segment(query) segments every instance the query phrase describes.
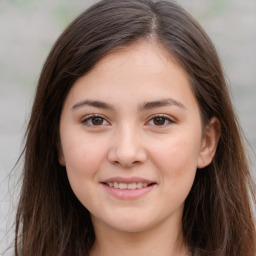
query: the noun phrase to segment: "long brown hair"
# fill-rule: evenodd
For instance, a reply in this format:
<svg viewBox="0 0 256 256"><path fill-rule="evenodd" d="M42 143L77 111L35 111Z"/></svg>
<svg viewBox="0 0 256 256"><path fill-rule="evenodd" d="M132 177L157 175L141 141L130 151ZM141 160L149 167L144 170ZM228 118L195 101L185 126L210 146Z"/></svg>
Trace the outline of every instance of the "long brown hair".
<svg viewBox="0 0 256 256"><path fill-rule="evenodd" d="M32 111L26 134L26 141L24 151L24 168L22 189L16 219L15 256L49 256L88 255L95 238L89 212L78 200L70 187L65 168L60 166L58 160L59 122L63 103L70 89L76 80L90 71L102 57L139 40L155 40L174 56L187 73L201 112L202 121L205 126L214 115L221 123L221 134L215 157L210 165L198 171L191 191L185 202L182 227L186 243L200 255L225 256L254 256L256 251L256 237L251 200L255 203L255 187L250 174L237 120L234 113L218 56L212 43L198 23L178 5L165 1L135 0L103 0L88 9L72 22L59 38L52 49L44 65L39 81Z"/></svg>

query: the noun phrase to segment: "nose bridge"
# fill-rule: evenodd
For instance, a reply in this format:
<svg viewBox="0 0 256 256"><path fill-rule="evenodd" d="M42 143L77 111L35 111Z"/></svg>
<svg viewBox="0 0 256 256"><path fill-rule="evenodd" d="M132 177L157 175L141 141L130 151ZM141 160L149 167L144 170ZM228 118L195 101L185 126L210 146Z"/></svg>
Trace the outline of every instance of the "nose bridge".
<svg viewBox="0 0 256 256"><path fill-rule="evenodd" d="M128 167L144 162L146 158L146 153L142 141L140 130L137 126L131 124L125 123L116 128L114 135L113 142L111 149L109 153L109 160L113 163Z"/></svg>
<svg viewBox="0 0 256 256"><path fill-rule="evenodd" d="M119 131L118 130L117 141L117 145L119 149L120 152L126 152L131 154L136 151L136 149L139 145L139 138L137 129L134 126L130 125L123 125Z"/></svg>

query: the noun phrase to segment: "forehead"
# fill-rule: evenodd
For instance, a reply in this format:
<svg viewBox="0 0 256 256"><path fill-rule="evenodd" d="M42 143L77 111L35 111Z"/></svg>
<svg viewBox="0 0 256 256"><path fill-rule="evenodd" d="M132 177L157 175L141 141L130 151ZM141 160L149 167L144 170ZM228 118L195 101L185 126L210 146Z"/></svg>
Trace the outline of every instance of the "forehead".
<svg viewBox="0 0 256 256"><path fill-rule="evenodd" d="M171 52L167 50L164 46L156 41L152 40L143 40L136 42L124 47L116 49L101 59L94 67L91 72L98 71L98 70L110 72L109 68L111 69L114 67L118 69L127 68L126 64L131 64L137 68L139 68L137 72L145 71L145 68L149 69L154 74L159 72L163 72L164 68L166 68L166 64L171 62L180 69L182 69L178 62L171 53ZM183 70L185 77L187 73Z"/></svg>
<svg viewBox="0 0 256 256"><path fill-rule="evenodd" d="M117 51L111 53L102 58L94 67L91 71L77 80L71 89L68 98L73 98L73 100L83 100L83 97L88 97L91 99L98 99L106 101L110 100L115 103L129 102L132 104L135 100L140 101L153 101L160 98L165 98L174 96L179 100L188 101L189 98L193 100L193 95L187 74L184 69L180 66L173 56L160 45L154 42L140 42L126 47Z"/></svg>

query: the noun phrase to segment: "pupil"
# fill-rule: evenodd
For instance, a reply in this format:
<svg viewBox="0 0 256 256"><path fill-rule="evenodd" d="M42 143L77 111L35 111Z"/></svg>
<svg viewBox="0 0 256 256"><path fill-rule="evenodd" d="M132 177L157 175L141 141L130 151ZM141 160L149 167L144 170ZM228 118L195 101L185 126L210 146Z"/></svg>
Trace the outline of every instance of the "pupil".
<svg viewBox="0 0 256 256"><path fill-rule="evenodd" d="M95 125L101 125L103 122L103 118L99 117L96 117L92 118L92 123Z"/></svg>
<svg viewBox="0 0 256 256"><path fill-rule="evenodd" d="M157 125L163 125L165 122L165 118L161 117L156 117L154 120L154 124Z"/></svg>

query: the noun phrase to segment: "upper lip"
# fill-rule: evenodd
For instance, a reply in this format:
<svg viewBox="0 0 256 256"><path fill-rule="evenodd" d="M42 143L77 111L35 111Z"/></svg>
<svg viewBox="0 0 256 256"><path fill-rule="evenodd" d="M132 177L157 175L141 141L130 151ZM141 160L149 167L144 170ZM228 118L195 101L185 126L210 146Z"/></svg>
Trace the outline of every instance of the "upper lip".
<svg viewBox="0 0 256 256"><path fill-rule="evenodd" d="M104 183L111 183L115 182L122 183L145 183L149 184L155 183L157 182L143 178L139 177L112 177L107 179L106 179L101 182Z"/></svg>

